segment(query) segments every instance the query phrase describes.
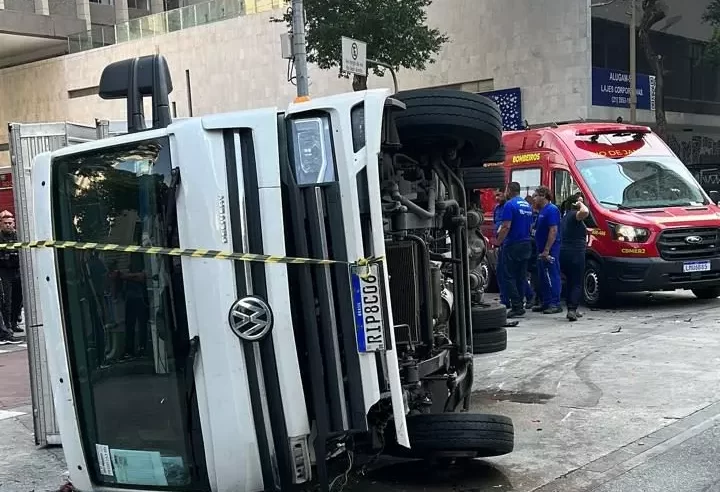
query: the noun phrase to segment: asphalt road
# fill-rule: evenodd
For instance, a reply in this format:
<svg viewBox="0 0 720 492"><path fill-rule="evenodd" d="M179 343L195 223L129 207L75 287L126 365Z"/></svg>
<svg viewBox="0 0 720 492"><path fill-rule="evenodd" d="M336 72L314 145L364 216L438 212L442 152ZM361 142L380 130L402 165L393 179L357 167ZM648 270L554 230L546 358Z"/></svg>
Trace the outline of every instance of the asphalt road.
<svg viewBox="0 0 720 492"><path fill-rule="evenodd" d="M358 481L351 478L346 491L471 492L519 491L526 492L660 492L720 492L720 339L720 300L700 301L685 293L625 296L618 307L610 311L587 311L580 322L570 324L562 317L533 314L510 331L508 351L477 357L473 411L512 416L516 431L515 451L507 456L473 462L464 468L434 469L418 462L385 462ZM27 371L25 349L17 347L9 354L0 351L0 492L55 491L63 482L64 465L59 450L36 450L32 443L32 421L28 390L17 383Z"/></svg>

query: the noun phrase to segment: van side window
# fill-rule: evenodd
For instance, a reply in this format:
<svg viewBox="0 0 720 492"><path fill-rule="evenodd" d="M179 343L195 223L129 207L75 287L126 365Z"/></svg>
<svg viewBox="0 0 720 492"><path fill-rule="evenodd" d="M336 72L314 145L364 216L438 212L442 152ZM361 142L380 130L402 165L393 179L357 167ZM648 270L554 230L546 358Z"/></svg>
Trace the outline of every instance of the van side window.
<svg viewBox="0 0 720 492"><path fill-rule="evenodd" d="M517 169L512 171L510 181L517 182L520 184L521 190L520 196L524 197L533 193L541 184L541 172L540 168L527 168L525 169Z"/></svg>
<svg viewBox="0 0 720 492"><path fill-rule="evenodd" d="M579 189L572 178L569 172L564 170L555 170L553 173L553 188L555 199L555 203L559 206L568 198L580 190Z"/></svg>

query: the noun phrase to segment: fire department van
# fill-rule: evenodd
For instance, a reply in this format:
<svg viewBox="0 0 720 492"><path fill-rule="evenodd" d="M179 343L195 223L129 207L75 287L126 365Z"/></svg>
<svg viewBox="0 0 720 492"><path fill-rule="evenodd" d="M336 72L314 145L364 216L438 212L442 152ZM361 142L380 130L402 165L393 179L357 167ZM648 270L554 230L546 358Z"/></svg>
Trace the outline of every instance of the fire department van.
<svg viewBox="0 0 720 492"><path fill-rule="evenodd" d="M557 206L577 191L583 192L591 213L586 222L589 232L587 260L584 282L584 301L589 306L603 306L618 292L688 289L701 299L720 297L720 209L696 181L691 173L663 141L647 127L623 124L583 123L504 133L506 180L519 182L524 193L529 193L542 184L553 190Z"/></svg>

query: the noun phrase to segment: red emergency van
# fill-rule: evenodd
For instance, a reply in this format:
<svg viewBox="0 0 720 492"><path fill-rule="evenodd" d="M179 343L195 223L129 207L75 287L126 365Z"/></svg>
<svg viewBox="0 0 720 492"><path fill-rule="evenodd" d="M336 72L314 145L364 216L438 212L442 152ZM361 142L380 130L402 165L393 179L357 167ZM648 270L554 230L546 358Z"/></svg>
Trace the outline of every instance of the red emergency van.
<svg viewBox="0 0 720 492"><path fill-rule="evenodd" d="M720 298L720 209L717 205L717 197L709 197L686 167L662 140L647 127L627 124L580 123L504 133L506 181L519 182L524 192L530 194L541 184L553 190L558 206L576 191L583 191L590 210L587 263L584 280L584 298L587 306L605 305L618 292L690 289L699 298Z"/></svg>

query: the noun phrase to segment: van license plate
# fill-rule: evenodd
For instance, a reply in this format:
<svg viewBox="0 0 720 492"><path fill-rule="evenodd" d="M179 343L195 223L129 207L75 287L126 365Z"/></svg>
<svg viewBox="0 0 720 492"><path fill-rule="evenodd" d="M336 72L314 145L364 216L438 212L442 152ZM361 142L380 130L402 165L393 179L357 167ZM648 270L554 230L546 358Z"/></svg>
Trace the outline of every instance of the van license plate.
<svg viewBox="0 0 720 492"><path fill-rule="evenodd" d="M372 264L368 266L351 266L351 276L358 352L363 353L381 351L385 349L385 336L384 329L382 295L379 266Z"/></svg>
<svg viewBox="0 0 720 492"><path fill-rule="evenodd" d="M694 261L692 262L685 262L683 265L683 272L686 273L703 272L711 270L711 261Z"/></svg>

